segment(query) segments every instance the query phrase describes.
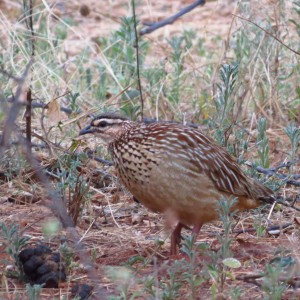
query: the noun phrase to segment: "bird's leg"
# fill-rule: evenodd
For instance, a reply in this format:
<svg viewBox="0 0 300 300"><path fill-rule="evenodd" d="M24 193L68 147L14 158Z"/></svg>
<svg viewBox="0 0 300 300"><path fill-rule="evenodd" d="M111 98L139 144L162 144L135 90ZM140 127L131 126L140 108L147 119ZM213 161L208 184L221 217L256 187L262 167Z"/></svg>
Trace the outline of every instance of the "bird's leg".
<svg viewBox="0 0 300 300"><path fill-rule="evenodd" d="M181 232L182 228L185 228L190 229L189 227L179 222L178 223L172 233L171 240L171 246L170 255L176 255L177 253L177 245L179 249L180 248L182 236L181 238ZM192 233L193 243L195 242L202 226L201 222L200 224L195 224L192 230Z"/></svg>
<svg viewBox="0 0 300 300"><path fill-rule="evenodd" d="M180 248L182 236L181 237L181 232L182 228L185 228L190 230L190 227L186 226L186 225L179 222L178 223L175 228L173 232L172 231L171 242L171 248L170 255L176 255L177 253L177 245L179 249Z"/></svg>
<svg viewBox="0 0 300 300"><path fill-rule="evenodd" d="M195 242L202 226L201 222L200 224L195 224L192 230L192 233L193 243Z"/></svg>
<svg viewBox="0 0 300 300"><path fill-rule="evenodd" d="M181 241L181 231L184 226L182 223L178 222L178 223L175 228L173 232L172 233L171 240L171 244L170 255L176 255L177 253L177 246L180 247Z"/></svg>

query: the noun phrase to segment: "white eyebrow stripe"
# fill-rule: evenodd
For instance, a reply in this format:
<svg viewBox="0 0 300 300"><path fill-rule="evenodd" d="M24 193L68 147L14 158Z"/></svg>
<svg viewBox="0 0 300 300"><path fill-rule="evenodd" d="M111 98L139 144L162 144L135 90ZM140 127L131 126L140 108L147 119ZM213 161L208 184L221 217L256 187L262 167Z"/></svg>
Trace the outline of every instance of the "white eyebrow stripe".
<svg viewBox="0 0 300 300"><path fill-rule="evenodd" d="M124 122L124 120L118 119L100 118L102 119L93 120L95 121L92 122L93 126L98 126L100 122L106 121L105 122L108 124L119 124L123 122Z"/></svg>

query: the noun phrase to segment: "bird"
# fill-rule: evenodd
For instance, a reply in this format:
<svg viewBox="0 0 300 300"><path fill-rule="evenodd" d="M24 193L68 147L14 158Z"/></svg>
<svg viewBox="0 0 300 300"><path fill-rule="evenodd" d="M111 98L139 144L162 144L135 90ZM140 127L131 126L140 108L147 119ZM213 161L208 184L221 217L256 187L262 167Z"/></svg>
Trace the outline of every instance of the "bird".
<svg viewBox="0 0 300 300"><path fill-rule="evenodd" d="M136 122L116 113L102 113L92 119L91 123L80 131L80 135L91 134L95 137L101 139L108 144L108 148L113 160L117 175L121 182L130 192L139 201L152 211L162 213L175 219L177 224L171 235L171 242L170 255L176 255L181 239L181 228L193 226L192 233L193 240L196 239L203 224L219 219L218 204L221 198L237 198L232 210L242 210L255 208L264 202L269 203L274 203L273 191L259 182L244 173L240 166L232 156L223 148L199 129L179 123L161 122Z"/></svg>

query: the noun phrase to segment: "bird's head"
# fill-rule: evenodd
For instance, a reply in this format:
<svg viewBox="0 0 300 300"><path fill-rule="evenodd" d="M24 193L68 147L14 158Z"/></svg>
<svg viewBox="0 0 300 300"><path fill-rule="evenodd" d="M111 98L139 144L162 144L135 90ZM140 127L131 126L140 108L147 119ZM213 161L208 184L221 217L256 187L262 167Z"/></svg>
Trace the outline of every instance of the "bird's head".
<svg viewBox="0 0 300 300"><path fill-rule="evenodd" d="M89 125L80 131L79 135L91 134L104 140L105 142L110 143L117 139L121 135L134 123L125 117L115 114L108 113L106 114L102 114L94 118Z"/></svg>

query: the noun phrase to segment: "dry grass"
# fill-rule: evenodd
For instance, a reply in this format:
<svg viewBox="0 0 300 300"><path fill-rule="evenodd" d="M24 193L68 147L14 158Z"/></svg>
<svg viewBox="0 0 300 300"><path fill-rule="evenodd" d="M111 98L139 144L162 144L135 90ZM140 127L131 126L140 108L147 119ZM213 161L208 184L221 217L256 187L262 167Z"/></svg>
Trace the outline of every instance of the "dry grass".
<svg viewBox="0 0 300 300"><path fill-rule="evenodd" d="M52 109L35 109L32 117L33 143L46 143L50 148L34 148L34 156L48 172L48 179L57 191L62 180L67 180L68 176L59 176L59 171L72 169L79 170L84 182L89 182L89 192L84 195L85 204L77 223L76 229L79 237L93 263L96 278L111 293L117 293L124 280L107 275L106 266L120 266L137 256L142 259L118 276L128 275L128 295L144 289L145 277L152 276L164 282L171 264L168 260L169 239L171 228L167 228L161 216L151 212L133 201L132 197L119 184L114 176L114 168L82 158L76 166L77 158L74 153L69 154L75 142L76 153L97 147L95 141L76 144L79 129L88 120L75 110L80 109L84 114L92 108L124 110L124 103L117 95L132 83L122 72L128 75L128 60L113 60L109 55L113 45L108 44L103 49L103 37L109 38L114 31L120 29L120 16L129 16L128 1L84 1L90 9L90 14L84 18L80 13L80 1L62 2L53 7L43 0L36 2L35 30L39 30L34 68L31 74L34 99L38 102L52 103ZM278 43L267 35L245 22L232 18L231 12L236 12L235 5L210 0L204 7L199 8L172 25L163 28L144 38L151 46L144 63L145 71L155 67L167 74L152 84L145 75L142 81L146 98L145 115L162 119L182 120L184 114L186 121L201 123L203 119L213 120L220 64L235 61L237 38L241 31L250 33L244 51L249 51L248 61L241 63L239 82L240 88L234 96L236 100L235 115L240 116L240 125L249 132L248 139L250 151L243 153L243 158L252 161L257 160L256 125L258 115L265 116L270 126L267 132L269 138L271 166L289 159L289 141L283 131L291 118L299 122L299 106L295 90L299 81L299 73L290 71L297 68L298 57L279 47ZM0 221L7 225L18 224L24 235L29 235L33 244L41 240L57 250L64 235L71 247L76 238L68 229L62 228L50 235L45 234L47 227L60 217L51 211L51 200L40 183L35 169L25 161L24 148L11 146L5 153L0 166ZM228 277L223 293L219 292L214 299L228 299L232 287L240 287L242 294L240 299L262 299L264 293L260 287L233 278L263 271L267 263L279 253L289 253L299 259L299 219L295 211L285 208L281 210L264 210L262 215L269 216L269 222L273 224L293 223L278 234L266 233L259 237L254 233L243 233L233 237L231 248L233 256L243 264L240 269L230 270L232 278ZM1 64L8 73L20 76L30 59L29 47L26 43L29 33L24 24L18 21L22 6L12 1L0 1ZM284 13L277 1L264 1L249 4L249 19L260 22L286 41L293 41L296 37L295 30L288 23L288 19L295 18L289 0ZM172 48L168 42L174 35L190 29L194 30L197 36L202 38L203 45L197 50L184 51L184 66L181 76L181 91L179 103L172 102L168 97L175 67L170 55ZM42 289L41 299L65 298L70 299L70 288L77 282L91 282L87 267L75 253L66 284L62 282L58 290ZM23 299L27 297L23 283L6 276L5 271L14 263L10 257L4 253L3 239L0 235L0 266L3 271L0 293L0 299ZM143 1L136 10L142 21L157 20L173 14L192 1L167 1L161 5L158 1ZM198 242L207 243L212 254L221 247L216 235L223 233L221 221L203 226ZM252 228L255 221L266 222L257 211L239 213L235 230ZM211 299L214 279L210 278L197 287L197 299ZM3 76L1 97L5 99L18 86L15 81ZM213 259L205 254L197 256L195 266L204 270ZM1 100L0 120L2 129L10 104ZM67 96L52 100L68 90L81 93L75 103ZM292 196L298 193L297 187L283 186L280 193L286 196ZM298 289L288 289L282 299L298 299L300 295ZM70 106L76 104L72 114L61 113L58 109L59 105ZM178 299L185 299L190 291L188 283L181 288ZM18 131L24 132L24 118L20 115L16 122ZM71 181L65 190L66 199L73 199ZM11 139L18 142L19 138L17 129ZM103 146L99 151L104 158L108 154ZM282 80L283 73L283 69L290 75ZM130 104L133 111L137 103L132 100ZM21 98L24 99L29 77ZM107 84L100 80L105 73ZM233 132L232 139L233 145L237 138ZM105 85L105 91L100 90L101 84ZM103 179L103 173L112 175ZM293 168L296 174L299 163ZM114 46L122 42L116 39ZM205 130L214 131L206 125ZM135 299L146 299L141 295Z"/></svg>

